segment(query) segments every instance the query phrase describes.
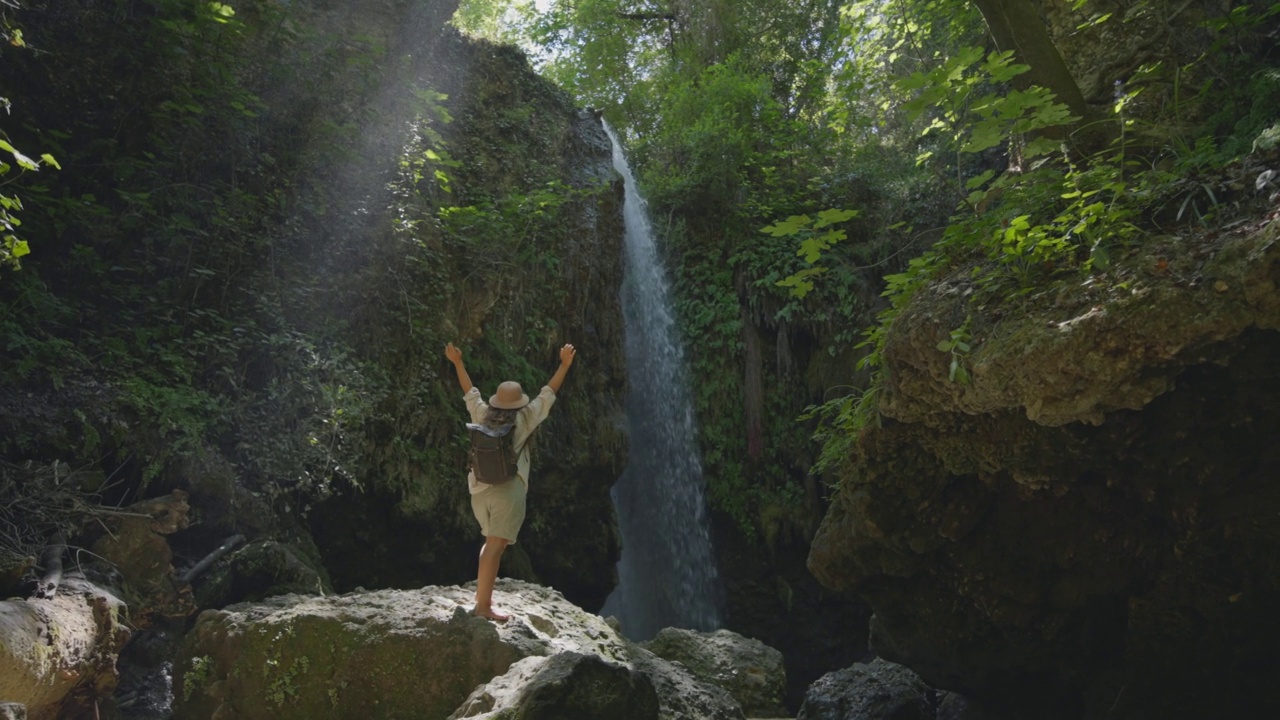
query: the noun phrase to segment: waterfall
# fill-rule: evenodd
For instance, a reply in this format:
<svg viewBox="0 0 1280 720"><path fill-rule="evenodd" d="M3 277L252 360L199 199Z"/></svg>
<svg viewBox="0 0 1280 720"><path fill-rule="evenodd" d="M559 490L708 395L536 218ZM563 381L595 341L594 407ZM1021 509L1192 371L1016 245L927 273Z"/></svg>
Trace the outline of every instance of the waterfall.
<svg viewBox="0 0 1280 720"><path fill-rule="evenodd" d="M629 429L630 447L627 466L612 490L623 546L618 566L619 584L607 599L601 614L617 616L626 635L636 641L649 639L666 626L710 631L720 626L716 573L703 494L704 481L696 440L696 427L685 360L675 323L668 282L658 257L646 208L615 132L605 125L613 146L614 167L624 179L625 257L621 303L624 312L629 390L625 405Z"/></svg>

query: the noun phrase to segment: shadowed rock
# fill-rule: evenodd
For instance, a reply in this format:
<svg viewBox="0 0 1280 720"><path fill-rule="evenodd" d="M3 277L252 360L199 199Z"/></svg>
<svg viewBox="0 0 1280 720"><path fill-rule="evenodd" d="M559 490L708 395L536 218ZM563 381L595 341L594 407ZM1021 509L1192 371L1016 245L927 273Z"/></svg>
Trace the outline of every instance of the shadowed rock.
<svg viewBox="0 0 1280 720"><path fill-rule="evenodd" d="M597 656L565 651L551 657L529 657L516 662L505 675L476 690L449 720L492 718L501 713L511 713L524 720L559 720L563 718L608 718L612 720L658 720L659 702L652 682L646 676L624 666L609 663Z"/></svg>
<svg viewBox="0 0 1280 720"><path fill-rule="evenodd" d="M796 720L934 720L934 705L931 689L910 669L878 658L869 663L858 663L848 668L827 674L811 686Z"/></svg>
<svg viewBox="0 0 1280 720"><path fill-rule="evenodd" d="M1016 309L970 303L971 281L958 275L922 290L896 319L885 347L885 420L860 434L852 461L811 549L809 567L824 585L861 594L873 607L870 648L881 657L909 666L934 687L958 691L1021 718L1271 716L1280 700L1266 691L1280 670L1273 648L1280 639L1280 562L1273 550L1280 535L1280 448L1274 441L1280 418L1280 225L1274 224L1190 241L1195 247L1164 248L1155 240L1104 276L1083 284L1076 278L1042 289L1041 302ZM949 354L936 346L952 329L967 325L973 337L969 385L948 380Z"/></svg>

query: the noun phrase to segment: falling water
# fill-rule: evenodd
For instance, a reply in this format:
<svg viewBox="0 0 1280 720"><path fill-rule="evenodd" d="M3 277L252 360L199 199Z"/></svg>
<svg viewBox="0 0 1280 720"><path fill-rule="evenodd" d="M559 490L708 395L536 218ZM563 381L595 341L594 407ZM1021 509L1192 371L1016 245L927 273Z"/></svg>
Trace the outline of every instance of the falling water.
<svg viewBox="0 0 1280 720"><path fill-rule="evenodd" d="M702 469L696 447L695 423L682 347L677 334L668 284L659 261L645 205L613 129L605 126L613 144L613 164L625 181L625 269L621 299L625 322L629 391L626 404L630 438L629 462L612 491L624 547L618 564L619 584L606 601L602 613L617 617L625 633L634 640L650 639L665 626L711 631L719 626L716 573L704 505Z"/></svg>

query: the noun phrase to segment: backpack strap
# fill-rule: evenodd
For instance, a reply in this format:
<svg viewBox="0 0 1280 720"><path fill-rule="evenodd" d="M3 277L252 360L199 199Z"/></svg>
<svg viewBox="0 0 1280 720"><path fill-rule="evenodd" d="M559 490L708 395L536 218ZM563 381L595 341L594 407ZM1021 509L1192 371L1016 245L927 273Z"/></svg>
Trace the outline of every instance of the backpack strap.
<svg viewBox="0 0 1280 720"><path fill-rule="evenodd" d="M467 423L466 426L469 430L477 431L490 437L495 438L501 438L514 430L514 424L505 425L496 428L492 428L484 424L472 423Z"/></svg>

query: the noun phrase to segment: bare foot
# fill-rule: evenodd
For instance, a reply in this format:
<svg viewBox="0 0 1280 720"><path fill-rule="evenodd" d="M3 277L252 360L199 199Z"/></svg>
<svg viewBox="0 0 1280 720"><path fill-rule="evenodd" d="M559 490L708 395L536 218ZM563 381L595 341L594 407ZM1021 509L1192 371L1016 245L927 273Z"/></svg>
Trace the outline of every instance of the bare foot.
<svg viewBox="0 0 1280 720"><path fill-rule="evenodd" d="M490 608L486 609L477 608L473 611L473 615L486 618L493 621L501 623L509 620L510 616L505 614L499 613Z"/></svg>

